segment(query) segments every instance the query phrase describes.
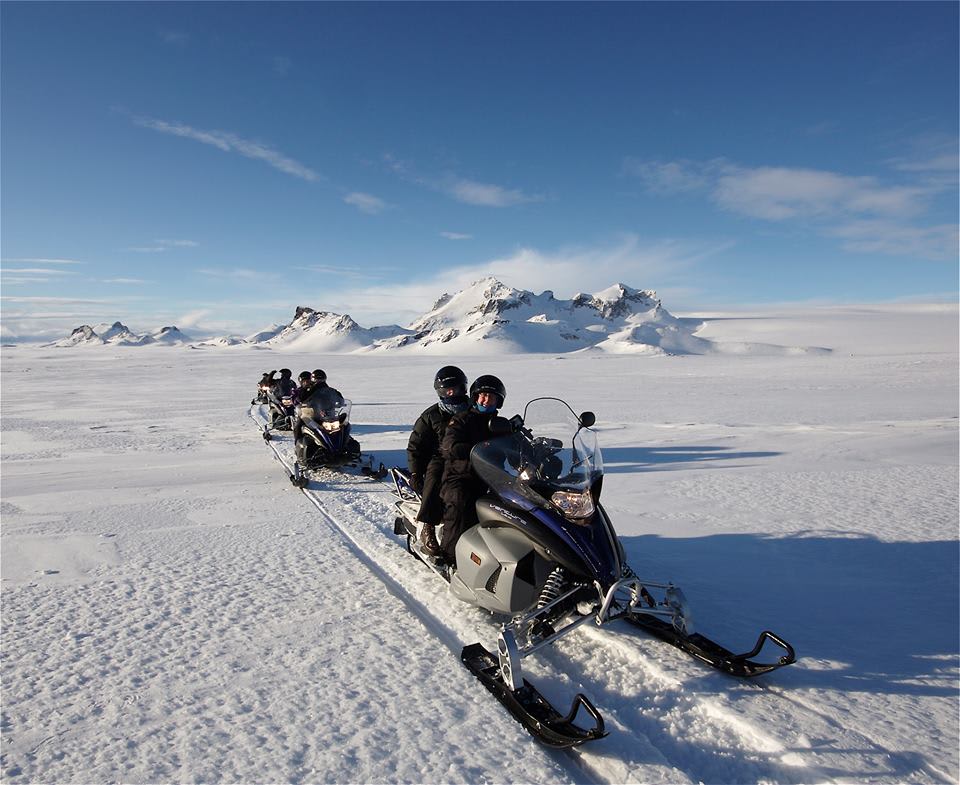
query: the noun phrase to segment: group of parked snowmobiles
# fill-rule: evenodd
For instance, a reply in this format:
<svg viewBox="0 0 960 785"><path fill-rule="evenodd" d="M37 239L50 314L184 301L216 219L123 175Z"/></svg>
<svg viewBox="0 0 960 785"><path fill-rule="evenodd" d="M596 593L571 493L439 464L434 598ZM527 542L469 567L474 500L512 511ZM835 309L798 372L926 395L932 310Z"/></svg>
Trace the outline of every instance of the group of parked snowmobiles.
<svg viewBox="0 0 960 785"><path fill-rule="evenodd" d="M469 466L480 492L465 502L471 506L467 525L445 553L431 547L432 525L423 520L423 479L405 466L390 469L396 512L394 533L406 538L407 549L441 578L455 597L484 609L502 621L494 654L478 642L462 649L461 661L531 734L552 747L569 747L606 736L602 715L584 694L577 694L569 711L561 714L522 674L522 660L587 624L602 626L620 618L719 670L738 677L753 677L793 663L797 656L788 642L770 631L762 632L752 650L738 655L694 630L690 610L682 590L668 582L648 580L632 572L611 520L600 502L603 479L603 464L592 411L576 413L565 401L548 396L529 401L521 413L509 419L487 412L484 437L469 450ZM458 427L481 407L483 393L471 385L467 411L448 406L448 429ZM317 421L316 413L289 415L281 390L266 393L271 407L286 417ZM452 366L443 368L434 383L442 405L454 388L438 384ZM449 462L456 454L448 436L438 443L439 456ZM771 661L755 660L768 645L779 652ZM339 427L348 429L349 401ZM502 408L505 391L500 383L497 409ZM577 722L582 713L591 719L587 728ZM465 398L466 386L456 396Z"/></svg>

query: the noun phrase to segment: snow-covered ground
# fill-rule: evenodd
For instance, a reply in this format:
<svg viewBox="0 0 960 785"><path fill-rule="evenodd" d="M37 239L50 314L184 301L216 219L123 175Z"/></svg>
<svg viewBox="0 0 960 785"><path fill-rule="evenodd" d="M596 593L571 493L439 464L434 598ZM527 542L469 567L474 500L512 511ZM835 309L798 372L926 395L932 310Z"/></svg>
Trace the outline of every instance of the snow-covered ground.
<svg viewBox="0 0 960 785"><path fill-rule="evenodd" d="M401 463L409 429L430 400L437 358L276 354L267 350L103 347L97 350L2 348L2 782L460 782L949 783L958 781L958 316L956 306L888 306L751 314L709 314L699 335L712 341L829 347L831 354L647 357L589 354L464 358L468 376L494 372L506 382L508 416L537 394L555 394L596 413L607 474L603 496L635 571L683 586L700 630L733 649L748 649L761 629L772 629L795 644L799 663L748 683L714 672L662 643L623 627L578 630L541 656L525 660L532 681L559 704L583 690L605 716L609 737L569 752L548 751L527 735L458 662L460 647L478 640L491 647L497 631L486 615L453 600L393 535L388 486L352 474L312 483L306 495L292 487L248 415L255 384L265 369L325 367L333 384L354 400L355 432L363 447L388 465Z"/></svg>

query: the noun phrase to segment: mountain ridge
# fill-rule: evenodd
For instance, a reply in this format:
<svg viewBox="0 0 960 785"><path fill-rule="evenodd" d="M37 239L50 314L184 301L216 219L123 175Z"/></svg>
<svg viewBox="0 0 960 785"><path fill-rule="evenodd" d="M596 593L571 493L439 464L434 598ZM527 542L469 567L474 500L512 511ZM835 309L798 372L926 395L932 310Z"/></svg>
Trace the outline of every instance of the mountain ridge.
<svg viewBox="0 0 960 785"><path fill-rule="evenodd" d="M538 294L509 286L489 275L452 294L444 291L429 310L404 327L397 325L362 327L349 315L297 305L290 323L273 325L244 338L226 335L194 343L173 326L137 336L120 322L93 328L83 325L50 346L113 345L141 346L151 344L186 345L196 349L252 348L287 352L348 353L414 352L463 355L592 352L657 356L677 354L804 352L813 350L800 347L776 347L760 344L721 345L695 336L703 321L676 317L665 308L654 290L635 289L619 281L596 293L577 292L570 300L557 299L550 289Z"/></svg>

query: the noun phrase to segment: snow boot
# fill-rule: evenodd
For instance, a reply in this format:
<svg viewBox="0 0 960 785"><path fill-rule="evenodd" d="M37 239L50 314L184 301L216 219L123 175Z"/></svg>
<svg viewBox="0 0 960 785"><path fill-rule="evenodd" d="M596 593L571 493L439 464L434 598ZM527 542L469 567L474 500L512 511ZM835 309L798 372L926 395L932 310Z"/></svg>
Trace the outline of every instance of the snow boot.
<svg viewBox="0 0 960 785"><path fill-rule="evenodd" d="M428 523L424 523L419 536L419 543L424 552L433 559L443 555L440 546L436 538L435 525Z"/></svg>

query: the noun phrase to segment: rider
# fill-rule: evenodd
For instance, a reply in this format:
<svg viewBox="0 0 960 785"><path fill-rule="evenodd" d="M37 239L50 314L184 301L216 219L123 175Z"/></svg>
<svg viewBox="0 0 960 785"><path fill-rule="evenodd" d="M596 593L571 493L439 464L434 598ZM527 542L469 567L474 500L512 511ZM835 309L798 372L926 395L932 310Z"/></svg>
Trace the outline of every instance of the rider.
<svg viewBox="0 0 960 785"><path fill-rule="evenodd" d="M292 370L285 368L280 370L280 379L278 380L273 378L275 371L271 371L268 381L274 386L277 397L288 397L293 396L296 386L292 379Z"/></svg>
<svg viewBox="0 0 960 785"><path fill-rule="evenodd" d="M451 419L441 443L441 453L445 462L440 494L443 502L443 527L441 547L445 559L451 564L456 564L455 547L460 535L477 521L475 502L483 492L485 486L471 469L469 457L473 445L490 438L490 423L504 403L506 393L504 383L494 375L483 375L474 380L469 392L472 403L468 410L457 414Z"/></svg>
<svg viewBox="0 0 960 785"><path fill-rule="evenodd" d="M417 520L424 524L419 537L420 544L426 553L435 558L442 554L436 538L435 527L440 521L442 510L440 498L440 484L443 472L444 462L440 452L440 445L450 421L455 414L466 411L471 404L467 394L467 377L459 367L449 365L441 368L435 375L433 386L440 400L422 412L415 424L407 444L407 461L410 474L410 485L422 498Z"/></svg>
<svg viewBox="0 0 960 785"><path fill-rule="evenodd" d="M318 369L312 372L304 371L299 375L300 385L298 389L298 402L297 411L298 415L294 424L294 439L298 440L302 433L302 416L316 417L319 412L329 411L342 404L344 400L340 392L334 388L328 386L326 382L326 375L322 370Z"/></svg>
<svg viewBox="0 0 960 785"><path fill-rule="evenodd" d="M320 410L327 410L343 403L344 399L341 393L335 388L328 386L326 373L320 369L316 369L312 373L309 387L306 392L307 396L312 402L314 408Z"/></svg>

